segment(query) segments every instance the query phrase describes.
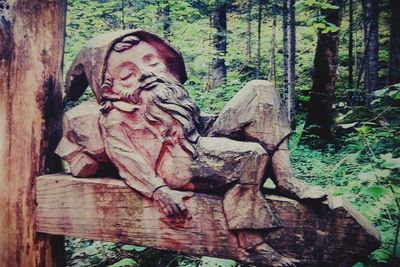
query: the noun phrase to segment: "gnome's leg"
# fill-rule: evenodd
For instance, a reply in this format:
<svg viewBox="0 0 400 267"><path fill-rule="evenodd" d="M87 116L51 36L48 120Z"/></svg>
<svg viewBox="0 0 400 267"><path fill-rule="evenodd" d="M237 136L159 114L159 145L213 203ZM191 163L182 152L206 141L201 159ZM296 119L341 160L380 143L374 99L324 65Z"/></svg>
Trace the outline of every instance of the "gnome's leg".
<svg viewBox="0 0 400 267"><path fill-rule="evenodd" d="M281 101L278 93L271 82L260 80L255 80L250 82L235 95L227 104L209 132L209 136L224 136L240 140L245 140L258 142L267 150L271 157L271 177L281 193L296 199L320 199L326 196L322 188L310 186L305 183L294 178L292 165L290 159L290 153L288 149L287 138L291 131L286 117L281 107Z"/></svg>
<svg viewBox="0 0 400 267"><path fill-rule="evenodd" d="M209 192L213 190L223 189L225 192L223 203L224 213L227 220L228 228L236 234L240 246L244 251L243 255L246 259L258 264L263 264L269 266L293 266L294 260L286 258L277 252L265 242L263 236L267 231L280 227L279 221L271 209L268 203L260 192L260 187L264 183L265 169L269 157L260 144L252 142L241 142L225 138L201 137L197 145L197 149L198 155L192 166L193 175L193 179L186 189L197 191Z"/></svg>
<svg viewBox="0 0 400 267"><path fill-rule="evenodd" d="M213 189L225 192L223 203L229 229L233 230L238 229L269 229L279 227L280 225L277 219L260 191L260 187L264 183L265 169L268 160L268 156L265 150L259 144L250 142L240 142L225 138L219 138L201 137L196 147L198 155L192 165L193 178L190 186L185 187L191 190L209 192Z"/></svg>

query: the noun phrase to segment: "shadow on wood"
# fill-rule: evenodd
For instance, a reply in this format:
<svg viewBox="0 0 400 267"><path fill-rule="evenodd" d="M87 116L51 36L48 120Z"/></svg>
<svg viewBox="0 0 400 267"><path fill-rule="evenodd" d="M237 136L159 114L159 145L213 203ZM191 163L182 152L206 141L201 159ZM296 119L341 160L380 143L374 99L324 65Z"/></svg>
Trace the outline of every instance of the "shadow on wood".
<svg viewBox="0 0 400 267"><path fill-rule="evenodd" d="M236 236L229 231L223 214L221 197L196 193L185 203L194 218L182 224L169 224L151 201L134 192L118 179L102 178L80 179L64 174L55 174L39 177L37 183L37 231L45 233L58 234L125 243L135 244L196 255L204 255L237 260L243 262L257 264L258 260L243 254L239 248ZM265 240L279 252L285 256L301 259L305 266L350 266L379 246L380 236L367 221L345 201L338 197L330 197L321 205L303 204L287 198L268 194L267 200L283 224L282 228L265 233Z"/></svg>

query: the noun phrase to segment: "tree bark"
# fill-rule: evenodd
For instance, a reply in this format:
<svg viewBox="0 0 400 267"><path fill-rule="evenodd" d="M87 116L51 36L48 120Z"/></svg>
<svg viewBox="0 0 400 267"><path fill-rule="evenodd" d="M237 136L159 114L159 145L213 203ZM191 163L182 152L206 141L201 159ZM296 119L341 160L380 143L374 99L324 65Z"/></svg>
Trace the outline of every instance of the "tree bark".
<svg viewBox="0 0 400 267"><path fill-rule="evenodd" d="M227 6L225 2L215 8L212 14L212 24L216 31L213 37L213 45L215 50L215 54L213 60L211 73L210 78L210 88L214 88L220 85L225 82L226 77L227 73L225 62L225 60L227 45L226 37L227 33Z"/></svg>
<svg viewBox="0 0 400 267"><path fill-rule="evenodd" d="M400 0L390 0L391 20L390 31L389 54L389 60L388 81L388 85L397 84L395 83L400 83Z"/></svg>
<svg viewBox="0 0 400 267"><path fill-rule="evenodd" d="M170 40L171 34L171 22L170 11L170 7L169 0L164 0L164 5L162 9L163 19L163 33L164 37L166 40Z"/></svg>
<svg viewBox="0 0 400 267"><path fill-rule="evenodd" d="M47 172L56 171L59 167L59 161L54 158L54 150L61 133L62 97L60 84L63 52L66 5L66 1L11 0L0 3L0 144L0 208L1 212L0 221L0 266L26 267L45 266L62 266L64 259L63 255L64 243L63 237L36 233L36 177Z"/></svg>
<svg viewBox="0 0 400 267"><path fill-rule="evenodd" d="M246 55L248 62L251 62L252 52L251 46L252 36L251 26L252 22L252 0L248 0L247 7L247 29L246 33L247 37L246 48Z"/></svg>
<svg viewBox="0 0 400 267"><path fill-rule="evenodd" d="M288 12L289 36L289 49L288 62L289 60L288 69L289 67L288 74L288 95L287 102L288 118L291 128L295 130L296 121L295 123L296 109L296 94L295 90L296 82L296 73L295 69L296 61L296 27L295 8L294 3L295 5L295 0L288 0L288 8L289 14Z"/></svg>
<svg viewBox="0 0 400 267"><path fill-rule="evenodd" d="M332 112L332 108L335 86L335 82L338 71L338 56L339 32L331 32L327 33L319 33L314 61L313 85L311 90L309 108L305 124L308 128L310 134L316 135L328 142L333 142L334 138L331 129L333 123ZM321 15L326 16L327 22L340 26L342 11L342 6L343 0L333 0L332 4L340 7L337 9L322 10Z"/></svg>
<svg viewBox="0 0 400 267"><path fill-rule="evenodd" d="M125 1L123 0L121 0L121 17L122 29L125 29L126 28L125 23Z"/></svg>
<svg viewBox="0 0 400 267"><path fill-rule="evenodd" d="M257 61L256 78L259 79L261 75L261 36L262 18L262 0L259 0L258 3L258 17L257 36Z"/></svg>
<svg viewBox="0 0 400 267"><path fill-rule="evenodd" d="M276 54L276 36L277 20L277 16L275 15L273 16L272 27L271 45L270 52L269 69L268 80L271 81L275 81L276 79L276 62L275 58Z"/></svg>
<svg viewBox="0 0 400 267"><path fill-rule="evenodd" d="M288 0L283 0L282 13L282 27L283 27L282 31L283 41L282 39L283 45L283 66L284 70L283 77L284 86L283 91L283 97L286 114L287 114L287 104L289 92L289 65L288 38Z"/></svg>
<svg viewBox="0 0 400 267"><path fill-rule="evenodd" d="M379 50L378 29L378 12L379 0L362 0L362 4L364 16L364 38L365 50L364 73L364 79L365 101L366 106L368 107L371 105L372 97L373 92L379 88L379 77L378 73L379 69L379 59L378 54Z"/></svg>

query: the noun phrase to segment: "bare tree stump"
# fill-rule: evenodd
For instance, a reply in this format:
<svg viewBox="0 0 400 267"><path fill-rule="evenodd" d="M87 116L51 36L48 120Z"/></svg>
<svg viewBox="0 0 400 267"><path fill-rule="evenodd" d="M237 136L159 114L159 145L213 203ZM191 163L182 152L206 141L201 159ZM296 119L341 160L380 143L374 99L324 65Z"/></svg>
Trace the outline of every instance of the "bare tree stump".
<svg viewBox="0 0 400 267"><path fill-rule="evenodd" d="M120 180L103 178L79 179L63 174L57 174L39 177L37 187L38 214L36 223L39 232L83 237L93 239L135 244L197 255L206 255L237 260L242 262L257 264L259 259L241 253L236 236L229 231L222 208L222 198L216 195L196 194L184 202L194 218L183 223L172 224L167 221L150 200L134 192ZM283 224L282 228L265 233L265 240L279 252L285 256L300 259L305 266L352 266L356 261L365 256L378 247L380 242L379 235L367 221L345 201L339 197L330 197L322 204L303 204L287 198L268 194L267 200Z"/></svg>

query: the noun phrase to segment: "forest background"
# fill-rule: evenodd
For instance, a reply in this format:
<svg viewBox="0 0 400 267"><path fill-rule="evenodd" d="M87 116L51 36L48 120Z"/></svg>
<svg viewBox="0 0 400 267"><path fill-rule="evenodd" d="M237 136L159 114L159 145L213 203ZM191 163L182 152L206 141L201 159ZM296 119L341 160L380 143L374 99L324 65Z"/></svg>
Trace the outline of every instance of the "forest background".
<svg viewBox="0 0 400 267"><path fill-rule="evenodd" d="M400 251L398 243L400 222L400 139L399 135L400 109L400 1L393 0L209 0L68 0L65 54L64 64L67 69L74 57L88 39L103 32L120 29L142 28L166 38L183 53L189 78L185 85L202 110L209 113L218 113L229 99L247 82L253 79L266 79L272 81L280 91L294 133L291 137L290 144L296 176L312 184L320 185L333 195L341 195L348 200L367 218L375 225L382 235L382 247L355 266L398 266ZM71 238L66 238L68 266L240 266L233 261L177 254L136 246ZM81 101L93 97L88 89Z"/></svg>

